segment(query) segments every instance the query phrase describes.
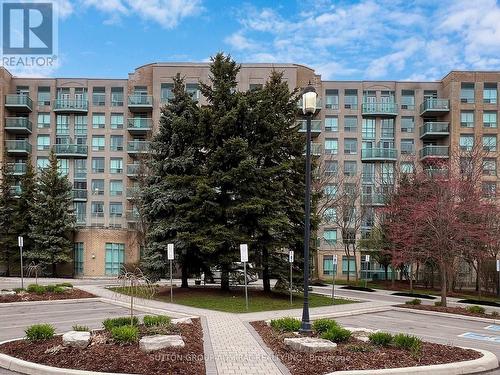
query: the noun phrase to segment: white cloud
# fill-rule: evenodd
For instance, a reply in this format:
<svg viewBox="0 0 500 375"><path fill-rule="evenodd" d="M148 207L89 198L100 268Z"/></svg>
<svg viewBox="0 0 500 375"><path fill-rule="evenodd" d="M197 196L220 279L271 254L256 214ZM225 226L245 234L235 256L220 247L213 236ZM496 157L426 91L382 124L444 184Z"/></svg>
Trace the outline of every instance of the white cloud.
<svg viewBox="0 0 500 375"><path fill-rule="evenodd" d="M225 42L237 50L253 50L257 48L258 44L253 41L245 36L240 32L237 32L225 38Z"/></svg>

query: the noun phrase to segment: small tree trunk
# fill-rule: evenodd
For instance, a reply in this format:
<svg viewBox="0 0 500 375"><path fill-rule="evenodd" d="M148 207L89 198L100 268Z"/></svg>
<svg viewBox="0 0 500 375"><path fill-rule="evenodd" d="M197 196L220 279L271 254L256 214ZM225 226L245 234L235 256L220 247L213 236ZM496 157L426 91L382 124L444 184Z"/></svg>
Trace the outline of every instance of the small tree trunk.
<svg viewBox="0 0 500 375"><path fill-rule="evenodd" d="M181 273L181 288L188 288L188 271L186 263L187 263L186 260L182 266Z"/></svg>
<svg viewBox="0 0 500 375"><path fill-rule="evenodd" d="M444 307L448 306L447 305L447 274L446 269L444 264L441 264L440 270L441 272L441 305Z"/></svg>
<svg viewBox="0 0 500 375"><path fill-rule="evenodd" d="M413 279L412 270L413 266L414 265L410 264L409 270L409 274L410 290L411 295L413 292Z"/></svg>
<svg viewBox="0 0 500 375"><path fill-rule="evenodd" d="M270 282L269 261L269 252L268 248L265 246L263 247L262 256L262 263L263 268L262 272L263 282L263 288L264 292L270 292L271 290Z"/></svg>
<svg viewBox="0 0 500 375"><path fill-rule="evenodd" d="M384 278L386 282L388 279L388 267L389 267L388 265L384 265Z"/></svg>
<svg viewBox="0 0 500 375"><path fill-rule="evenodd" d="M356 283L359 279L359 271L356 254L356 249L354 245L353 247L353 255L355 262L355 277Z"/></svg>
<svg viewBox="0 0 500 375"><path fill-rule="evenodd" d="M348 246L348 244L345 248L347 259L347 281L349 284L350 278L350 252Z"/></svg>
<svg viewBox="0 0 500 375"><path fill-rule="evenodd" d="M478 299L481 300L482 294L482 286L480 274L481 272L481 262L482 261L478 260L477 267L477 283Z"/></svg>
<svg viewBox="0 0 500 375"><path fill-rule="evenodd" d="M57 277L57 274L56 263L52 263L52 275L53 277Z"/></svg>
<svg viewBox="0 0 500 375"><path fill-rule="evenodd" d="M227 266L225 265L224 265L221 270L221 290L225 291L229 291L230 289L229 271Z"/></svg>

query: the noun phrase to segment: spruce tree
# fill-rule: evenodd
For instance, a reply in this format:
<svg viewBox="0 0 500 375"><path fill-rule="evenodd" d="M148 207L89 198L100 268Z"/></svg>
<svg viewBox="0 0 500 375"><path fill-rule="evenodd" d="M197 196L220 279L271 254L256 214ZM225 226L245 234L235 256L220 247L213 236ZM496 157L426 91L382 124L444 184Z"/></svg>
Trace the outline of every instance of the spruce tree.
<svg viewBox="0 0 500 375"><path fill-rule="evenodd" d="M67 178L59 173L57 159L53 149L49 156L49 163L48 167L42 170L38 179L38 188L34 196L34 201L30 237L33 242L33 250L28 252L27 256L28 258L44 265L50 265L52 270L52 276L57 276L57 265L66 263L72 261L72 243L71 238L75 220L72 210L71 184Z"/></svg>
<svg viewBox="0 0 500 375"><path fill-rule="evenodd" d="M16 202L12 189L14 183L14 179L10 168L5 162L1 170L2 176L0 186L0 261L5 264L7 268L6 272L7 276L11 275L13 265L19 261L19 249L17 246L17 236L15 224Z"/></svg>

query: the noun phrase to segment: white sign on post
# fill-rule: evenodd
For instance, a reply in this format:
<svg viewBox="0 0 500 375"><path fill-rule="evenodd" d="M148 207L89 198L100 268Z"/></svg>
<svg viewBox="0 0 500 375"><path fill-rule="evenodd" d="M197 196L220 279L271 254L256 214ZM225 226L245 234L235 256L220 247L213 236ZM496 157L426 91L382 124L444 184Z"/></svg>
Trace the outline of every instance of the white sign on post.
<svg viewBox="0 0 500 375"><path fill-rule="evenodd" d="M174 260L174 245L175 244L171 243L167 245L167 254L168 260Z"/></svg>
<svg viewBox="0 0 500 375"><path fill-rule="evenodd" d="M497 272L500 272L500 259L497 259L496 264L496 268Z"/></svg>
<svg viewBox="0 0 500 375"><path fill-rule="evenodd" d="M23 247L23 236L18 236L18 245L19 247Z"/></svg>
<svg viewBox="0 0 500 375"><path fill-rule="evenodd" d="M338 262L338 260L337 255L333 255L333 263L335 266Z"/></svg>
<svg viewBox="0 0 500 375"><path fill-rule="evenodd" d="M240 252L241 262L248 262L248 245L246 244L240 244Z"/></svg>
<svg viewBox="0 0 500 375"><path fill-rule="evenodd" d="M294 262L294 251L290 250L292 251L289 251L289 262L292 263Z"/></svg>
<svg viewBox="0 0 500 375"><path fill-rule="evenodd" d="M368 263L370 262L370 255L365 255L365 262Z"/></svg>

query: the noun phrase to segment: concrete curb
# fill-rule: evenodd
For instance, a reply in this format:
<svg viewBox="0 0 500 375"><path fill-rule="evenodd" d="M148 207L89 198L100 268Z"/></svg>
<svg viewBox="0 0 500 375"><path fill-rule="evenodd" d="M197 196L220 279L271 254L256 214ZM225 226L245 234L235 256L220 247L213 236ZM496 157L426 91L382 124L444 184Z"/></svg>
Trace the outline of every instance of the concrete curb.
<svg viewBox="0 0 500 375"><path fill-rule="evenodd" d="M145 305L134 304L134 310L138 310L144 312L153 314L168 315L174 318L180 318L178 317L187 318L199 318L199 316L186 314L178 312L171 311L164 309L157 308L144 306ZM115 300L103 297L99 297L98 300L101 302L110 304L126 308L130 308L130 303L126 302Z"/></svg>
<svg viewBox="0 0 500 375"><path fill-rule="evenodd" d="M409 308L404 308L393 306L391 310L402 312L406 312L425 315L442 316L442 317L466 320L479 322L483 322L493 324L500 324L500 320L496 319L493 319L478 317L464 315L449 313L434 311L421 310Z"/></svg>
<svg viewBox="0 0 500 375"><path fill-rule="evenodd" d="M312 321L316 318L329 317L335 318L336 317L342 317L360 315L364 314L381 312L393 310L391 305L386 306L382 306L362 309L357 310L345 311L341 312L325 313L311 314L310 317Z"/></svg>
<svg viewBox="0 0 500 375"><path fill-rule="evenodd" d="M99 301L102 299L99 297L91 297L89 298L64 299L58 300L51 300L35 301L13 302L4 303L0 303L0 308L3 307L27 306L32 305L56 304L65 304L79 302L94 301Z"/></svg>
<svg viewBox="0 0 500 375"><path fill-rule="evenodd" d="M492 353L484 350L468 348L477 351L483 354L483 357L475 360L436 365L400 368L371 370L360 370L338 371L326 374L324 375L368 375L391 374L418 375L422 374L443 375L451 375L470 374L482 372L498 368L498 358Z"/></svg>

